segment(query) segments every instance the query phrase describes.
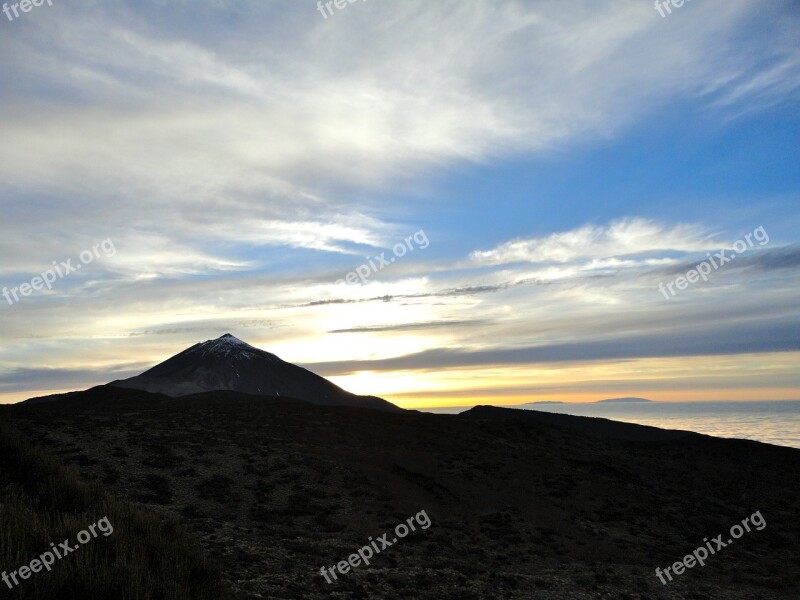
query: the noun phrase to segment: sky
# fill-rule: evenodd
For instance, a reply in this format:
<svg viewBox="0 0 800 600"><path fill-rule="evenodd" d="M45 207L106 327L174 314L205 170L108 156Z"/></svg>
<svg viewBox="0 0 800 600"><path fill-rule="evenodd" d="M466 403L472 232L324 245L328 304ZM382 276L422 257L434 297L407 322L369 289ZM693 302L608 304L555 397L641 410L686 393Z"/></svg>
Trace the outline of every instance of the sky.
<svg viewBox="0 0 800 600"><path fill-rule="evenodd" d="M780 0L696 0L660 12L650 1L372 0L326 6L310 0L54 1L0 17L0 403L93 386L134 375L194 344L229 333L359 393L378 395L407 408L517 404L542 400L587 401L627 395L667 401L800 399L800 3Z"/></svg>

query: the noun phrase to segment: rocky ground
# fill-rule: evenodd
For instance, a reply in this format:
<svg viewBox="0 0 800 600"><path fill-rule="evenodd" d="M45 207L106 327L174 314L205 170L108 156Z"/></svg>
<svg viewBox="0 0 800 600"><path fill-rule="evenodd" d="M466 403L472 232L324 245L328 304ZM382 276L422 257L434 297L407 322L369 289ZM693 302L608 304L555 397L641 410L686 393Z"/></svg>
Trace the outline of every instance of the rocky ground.
<svg viewBox="0 0 800 600"><path fill-rule="evenodd" d="M153 510L177 515L211 558L220 563L227 583L243 598L444 598L739 599L800 598L800 451L746 441L726 440L526 411L476 410L464 415L390 414L361 409L314 406L300 402L220 392L176 399L133 391L102 387L58 402L8 408L3 411L26 437L122 497L132 499ZM759 510L768 526L749 533L665 586L654 575L679 559ZM432 526L414 532L329 585L319 569L345 560L360 548L424 509Z"/></svg>

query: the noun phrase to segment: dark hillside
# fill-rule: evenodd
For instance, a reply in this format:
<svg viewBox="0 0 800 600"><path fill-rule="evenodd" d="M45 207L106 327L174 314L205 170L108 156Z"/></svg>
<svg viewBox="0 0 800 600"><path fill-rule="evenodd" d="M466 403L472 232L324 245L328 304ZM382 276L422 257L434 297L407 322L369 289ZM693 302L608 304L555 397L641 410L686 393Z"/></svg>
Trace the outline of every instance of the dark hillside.
<svg viewBox="0 0 800 600"><path fill-rule="evenodd" d="M568 416L482 408L461 415L395 414L358 408L317 406L297 401L224 392L169 399L143 394L138 407L135 394L102 403L102 395L120 393L102 387L64 401L8 408L15 423L32 439L119 494L182 519L208 554L223 563L225 579L235 588L255 598L542 598L710 599L797 598L800 593L800 519L800 451L747 441L729 440ZM333 565L423 509L433 523L384 551L367 567L357 568L330 585L320 576L320 567ZM753 531L665 587L654 575L656 567L665 568L758 510L767 522L766 529Z"/></svg>

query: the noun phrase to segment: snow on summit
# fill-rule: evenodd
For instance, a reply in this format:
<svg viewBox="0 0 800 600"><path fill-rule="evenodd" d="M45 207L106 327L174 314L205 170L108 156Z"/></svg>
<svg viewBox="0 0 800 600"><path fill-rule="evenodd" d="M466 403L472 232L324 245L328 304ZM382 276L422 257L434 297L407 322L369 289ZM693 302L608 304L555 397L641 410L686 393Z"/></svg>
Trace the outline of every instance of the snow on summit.
<svg viewBox="0 0 800 600"><path fill-rule="evenodd" d="M200 344L197 349L202 355L213 354L227 357L233 354L239 356L244 356L253 357L260 353L268 354L262 350L258 349L228 333L216 339L207 341Z"/></svg>

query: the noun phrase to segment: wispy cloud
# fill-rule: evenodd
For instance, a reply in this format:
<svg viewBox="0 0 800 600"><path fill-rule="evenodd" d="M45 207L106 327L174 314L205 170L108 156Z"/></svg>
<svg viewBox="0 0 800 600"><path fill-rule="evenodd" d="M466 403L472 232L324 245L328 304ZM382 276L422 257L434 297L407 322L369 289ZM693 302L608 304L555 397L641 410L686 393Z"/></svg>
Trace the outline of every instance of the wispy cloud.
<svg viewBox="0 0 800 600"><path fill-rule="evenodd" d="M617 220L607 226L586 225L574 230L552 234L544 237L512 240L490 250L472 252L471 259L479 264L498 265L519 262L544 263L552 262L563 263L590 258L598 265L616 266L624 263L614 261L620 257L667 251L695 252L719 248L720 244L706 228L696 225L682 225L670 226L639 218Z"/></svg>
<svg viewBox="0 0 800 600"><path fill-rule="evenodd" d="M288 351L288 359L321 363L340 356L346 335L369 340L350 357L420 355L421 349L462 347L480 357L501 339L509 349L558 348L582 337L613 337L605 319L627 327L661 319L666 309L652 298L652 278L734 238L729 225L639 217L653 211L620 211L634 216L604 222L589 208L558 231L477 239L453 226L453 236L436 239L427 223L440 209L427 184L452 169L557 155L621 135L637 123L657 118L675 102L693 102L719 123L744 112L796 103L800 87L800 17L791 2L695 2L667 24L643 2L535 1L444 0L365 3L337 20L321 20L312 3L261 0L180 2L110 0L102 3L62 3L2 28L0 107L1 285L15 286L102 238L114 238L118 254L4 314L0 360L18 387L25 377L55 386L61 371L36 370L55 363L81 376L162 358L183 345L238 323L269 349ZM752 255L718 281L680 300L682 307L750 286L742 268L764 274L760 306L790 311L797 262L793 251L777 248ZM431 249L381 273L366 286L346 290L333 283L369 255L411 232L410 222L432 234ZM721 318L738 314L746 298L726 299ZM321 333L331 331L335 341L319 341ZM491 200L478 218L491 218ZM64 373L63 386L77 381Z"/></svg>

